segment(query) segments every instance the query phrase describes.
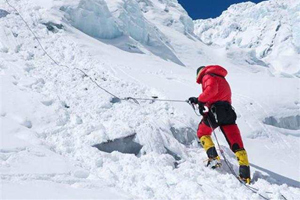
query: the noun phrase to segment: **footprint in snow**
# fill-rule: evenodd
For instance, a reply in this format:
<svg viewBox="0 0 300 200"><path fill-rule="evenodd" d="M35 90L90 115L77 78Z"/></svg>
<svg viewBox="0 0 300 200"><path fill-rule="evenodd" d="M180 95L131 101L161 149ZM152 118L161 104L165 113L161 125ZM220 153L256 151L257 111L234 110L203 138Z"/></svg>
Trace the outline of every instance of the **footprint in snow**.
<svg viewBox="0 0 300 200"><path fill-rule="evenodd" d="M51 106L52 105L54 101L52 100L44 100L46 101L42 101L40 102L46 106Z"/></svg>
<svg viewBox="0 0 300 200"><path fill-rule="evenodd" d="M26 63L24 69L23 67L24 71L25 71L29 73L31 70L35 69L35 67L33 65Z"/></svg>
<svg viewBox="0 0 300 200"><path fill-rule="evenodd" d="M32 129L32 122L29 120L25 120L20 124L30 129L31 127Z"/></svg>
<svg viewBox="0 0 300 200"><path fill-rule="evenodd" d="M0 70L3 70L8 68L4 65L0 63Z"/></svg>
<svg viewBox="0 0 300 200"><path fill-rule="evenodd" d="M0 52L4 53L8 53L9 51L10 50L6 47L2 47L1 49L0 47Z"/></svg>
<svg viewBox="0 0 300 200"><path fill-rule="evenodd" d="M76 170L73 174L74 177L85 179L88 178L89 174L89 172L85 170Z"/></svg>

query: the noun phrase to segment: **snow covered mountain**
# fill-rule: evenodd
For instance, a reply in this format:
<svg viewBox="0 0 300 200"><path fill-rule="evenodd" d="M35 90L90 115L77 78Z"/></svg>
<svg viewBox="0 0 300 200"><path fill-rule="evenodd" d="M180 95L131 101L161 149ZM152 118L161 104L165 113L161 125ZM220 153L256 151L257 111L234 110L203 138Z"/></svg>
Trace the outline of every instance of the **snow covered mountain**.
<svg viewBox="0 0 300 200"><path fill-rule="evenodd" d="M260 199L259 195L250 191L238 182L226 166L218 172L204 167L205 151L198 145L195 133L200 119L186 103L139 101L139 105L132 101L118 100L95 85L94 81L118 97L133 97L150 98L154 96L164 99L185 100L200 93L200 87L195 82L195 70L199 65L222 64L229 72L228 78L233 90L233 103L238 115L238 122L250 159L254 184L260 194L273 199L280 199L282 194L288 199L296 199L300 194L300 148L299 79L293 75L298 73L294 65L284 66L282 72L275 67L275 61L281 62L283 58L274 59L274 51L280 51L285 47L291 50L298 32L281 43L274 43L272 50L263 58L258 58L252 48L230 45L224 48L223 44L204 40L205 32L199 33L202 22L217 36L223 27L209 26L209 21L197 21L194 28L193 22L186 12L176 0L32 0L0 0L0 92L1 96L0 115L1 134L0 157L1 199L54 199L253 199ZM222 147L234 170L238 169L236 160L220 131L216 130ZM127 154L115 151L109 154L94 147L100 144L99 148L110 150L130 151L134 154ZM297 61L299 54L289 50L289 59ZM292 0L285 8L298 10ZM277 71L288 77L273 76ZM273 34L271 28L261 33ZM237 8L253 4L237 4ZM254 11L260 4L252 6ZM254 23L250 17L247 23ZM297 20L297 11L293 19ZM34 36L31 30L35 33L39 41Z"/></svg>
<svg viewBox="0 0 300 200"><path fill-rule="evenodd" d="M272 0L262 2L258 4L248 2L232 5L218 17L214 19L200 20L195 20L195 33L206 45L216 45L226 48L228 57L230 57L238 50L243 59L246 57L246 60L242 60L241 64L248 63L254 65L261 65L269 68L273 74L280 74L284 76L288 76L293 75L300 76L300 0Z"/></svg>
<svg viewBox="0 0 300 200"><path fill-rule="evenodd" d="M116 0L114 1L94 0L88 1L81 1L74 3L74 1L69 5L62 6L60 9L69 14L66 17L70 20L72 25L87 34L99 39L110 39L108 42L122 49L130 52L143 53L147 50L165 59L173 61L176 63L183 65L183 64L178 58L168 38L152 23L147 18L147 16L159 16L160 23L173 28L181 32L188 34L193 34L193 22L182 7L175 1L130 1ZM94 26L99 23L102 26Z"/></svg>

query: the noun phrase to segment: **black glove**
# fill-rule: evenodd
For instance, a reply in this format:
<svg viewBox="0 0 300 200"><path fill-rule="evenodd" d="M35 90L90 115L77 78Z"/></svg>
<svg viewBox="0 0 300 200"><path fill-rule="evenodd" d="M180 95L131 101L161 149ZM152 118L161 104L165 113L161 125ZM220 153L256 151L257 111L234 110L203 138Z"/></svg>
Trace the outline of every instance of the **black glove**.
<svg viewBox="0 0 300 200"><path fill-rule="evenodd" d="M196 97L190 97L188 101L190 102L188 103L194 104L198 104L198 98Z"/></svg>
<svg viewBox="0 0 300 200"><path fill-rule="evenodd" d="M200 101L198 101L199 108L200 107L204 107L205 105L206 104Z"/></svg>

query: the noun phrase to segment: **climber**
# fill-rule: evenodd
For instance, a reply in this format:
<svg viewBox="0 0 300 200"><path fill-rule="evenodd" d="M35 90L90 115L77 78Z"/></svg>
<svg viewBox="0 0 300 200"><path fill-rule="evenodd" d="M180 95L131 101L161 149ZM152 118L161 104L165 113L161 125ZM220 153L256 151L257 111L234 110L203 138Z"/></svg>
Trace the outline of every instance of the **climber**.
<svg viewBox="0 0 300 200"><path fill-rule="evenodd" d="M197 76L196 81L198 84L202 84L202 94L198 97L193 97L189 98L189 102L193 104L198 104L200 113L204 116L198 127L197 135L208 156L208 163L206 165L214 169L221 166L220 157L219 157L214 144L211 138L212 129L216 128L219 126L225 137L231 149L236 155L239 165L239 178L246 183L249 184L251 180L249 163L247 154L243 144L239 129L236 123L236 114L231 104L231 90L229 85L225 78L227 71L222 67L217 65L205 66L207 67L202 66L197 69ZM208 109L208 112L205 112L205 105Z"/></svg>

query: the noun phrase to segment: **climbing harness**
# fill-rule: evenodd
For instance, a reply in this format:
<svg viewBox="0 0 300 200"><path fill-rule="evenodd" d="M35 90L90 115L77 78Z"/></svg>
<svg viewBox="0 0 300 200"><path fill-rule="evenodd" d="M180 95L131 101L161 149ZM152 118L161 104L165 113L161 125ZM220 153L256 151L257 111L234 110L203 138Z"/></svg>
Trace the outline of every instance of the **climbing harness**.
<svg viewBox="0 0 300 200"><path fill-rule="evenodd" d="M228 167L230 171L239 182L248 189L254 193L259 195L262 198L266 200L268 200L270 199L266 197L261 194L260 194L258 189L250 186L243 182L236 174L234 170L230 164L230 163L226 157L223 150L222 150L219 142L210 120L208 116L208 121L209 125L212 130L212 132L216 140L217 144L225 163ZM192 104L190 104L192 107L194 111L197 116L201 116L201 114L198 114L194 105ZM283 199L286 200L287 200L285 196L281 194L280 194ZM274 194L271 192L267 192L265 193ZM209 112L208 110L207 112Z"/></svg>
<svg viewBox="0 0 300 200"><path fill-rule="evenodd" d="M258 190L253 190L252 187L250 187L241 180L234 171L232 167L226 157L223 150L222 150L217 137L215 132L213 128L212 129L212 124L209 118L207 118L208 120L209 125L212 130L213 134L215 138L219 149L220 149L221 155L223 158L225 163L228 167L230 171L239 182L247 188L253 192L257 194L264 199L268 200L270 198L265 197L259 193L258 194Z"/></svg>
<svg viewBox="0 0 300 200"><path fill-rule="evenodd" d="M225 163L234 177L244 186L248 189L254 193L258 194L261 197L266 200L268 200L270 199L266 197L261 194L260 194L258 189L250 186L248 185L239 178L230 164L230 163L226 157L223 150L222 150L219 142L210 120L208 116L208 121L209 125L212 130L213 134L215 138L219 149L222 157L223 157ZM286 200L285 196L284 196L281 194L280 194L283 199ZM267 192L265 193L274 194L271 192Z"/></svg>

